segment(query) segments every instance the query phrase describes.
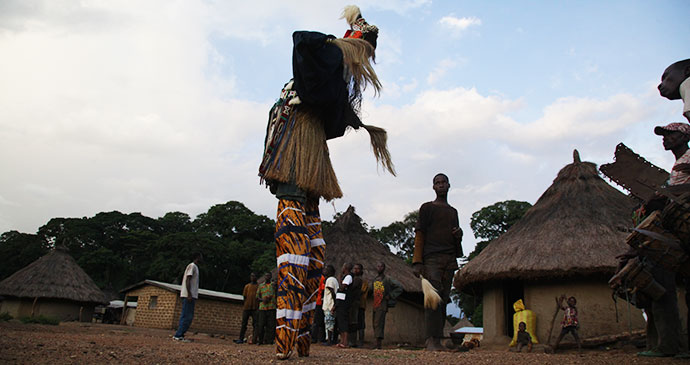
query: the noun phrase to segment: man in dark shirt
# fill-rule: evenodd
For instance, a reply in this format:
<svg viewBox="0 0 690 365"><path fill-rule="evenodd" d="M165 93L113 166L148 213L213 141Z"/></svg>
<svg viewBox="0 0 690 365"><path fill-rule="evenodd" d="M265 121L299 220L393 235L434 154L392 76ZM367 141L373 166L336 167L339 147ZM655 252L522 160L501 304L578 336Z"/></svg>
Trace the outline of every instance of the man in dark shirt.
<svg viewBox="0 0 690 365"><path fill-rule="evenodd" d="M413 260L414 272L416 276L423 275L436 289L441 298L441 302L435 310L425 308L426 336L426 349L430 351L443 350L439 340L443 337L443 328L446 317L446 306L449 301L450 291L454 272L458 267L456 258L462 256L461 242L463 233L459 226L458 211L447 203L447 196L450 186L448 178L445 174L439 173L433 179L433 189L436 194L436 200L424 203L419 210L419 216L415 230L415 246Z"/></svg>
<svg viewBox="0 0 690 365"><path fill-rule="evenodd" d="M403 288L401 284L395 280L385 275L385 264L381 262L377 264L377 270L378 274L372 284L373 306L373 322L374 334L376 338L375 349L381 349L384 336L385 322L385 318L389 307L393 305L398 296L403 293Z"/></svg>
<svg viewBox="0 0 690 365"><path fill-rule="evenodd" d="M257 276L253 271L250 275L250 283L246 284L243 290L244 303L243 308L242 322L239 339L233 341L237 344L242 344L246 342L245 335L249 319L251 316L253 329L251 343L256 343L257 339L256 337L258 328L257 323L258 311L258 303L256 295L258 287Z"/></svg>
<svg viewBox="0 0 690 365"><path fill-rule="evenodd" d="M357 335L359 328L359 313L363 280L362 279L362 264L354 264L352 272L352 283L348 287L346 300L349 300L349 313L348 317L349 321L348 330L348 337L349 341L348 345L351 347L358 347L357 339Z"/></svg>

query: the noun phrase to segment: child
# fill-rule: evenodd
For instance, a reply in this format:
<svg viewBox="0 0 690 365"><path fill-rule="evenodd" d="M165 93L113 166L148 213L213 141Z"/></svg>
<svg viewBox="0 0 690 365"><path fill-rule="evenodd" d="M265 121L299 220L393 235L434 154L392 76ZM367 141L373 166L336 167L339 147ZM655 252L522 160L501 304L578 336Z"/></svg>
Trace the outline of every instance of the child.
<svg viewBox="0 0 690 365"><path fill-rule="evenodd" d="M517 352L521 352L521 349L525 346L527 346L527 352L531 352L532 348L532 340L530 334L526 330L526 322L520 322L518 326L517 341Z"/></svg>
<svg viewBox="0 0 690 365"><path fill-rule="evenodd" d="M557 350L559 344L562 339L568 332L572 333L572 334L576 341L578 348L578 352L581 352L581 345L577 330L579 327L578 314L576 306L576 298L572 296L568 298L567 302L568 306L566 308L563 304L564 298L565 300L565 295L562 295L558 300L559 307L565 311L564 317L562 323L562 328L561 332L558 337L554 347L554 351Z"/></svg>

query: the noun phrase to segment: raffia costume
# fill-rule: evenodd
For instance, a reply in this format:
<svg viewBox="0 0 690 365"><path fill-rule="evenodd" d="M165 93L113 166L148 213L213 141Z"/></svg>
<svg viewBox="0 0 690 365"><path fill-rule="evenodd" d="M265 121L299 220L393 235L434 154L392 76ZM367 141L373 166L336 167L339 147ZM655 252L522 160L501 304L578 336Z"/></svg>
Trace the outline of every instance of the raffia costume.
<svg viewBox="0 0 690 365"><path fill-rule="evenodd" d="M331 164L326 140L343 136L348 127L356 129L363 127L370 133L372 148L378 161L394 175L394 170L386 145L387 134L383 129L362 124L358 114L362 91L368 83L378 92L381 86L369 60L373 60L378 28L366 23L357 7L349 6L342 14L351 26L344 39L316 32L300 31L293 33L293 78L283 87L279 98L270 111L266 135L264 155L259 170L261 179L279 199L275 235L278 272L276 346L278 359L288 359L296 343L299 356L308 356L311 339L310 332L319 280L324 263L325 249L318 206L320 198L329 201L343 196Z"/></svg>

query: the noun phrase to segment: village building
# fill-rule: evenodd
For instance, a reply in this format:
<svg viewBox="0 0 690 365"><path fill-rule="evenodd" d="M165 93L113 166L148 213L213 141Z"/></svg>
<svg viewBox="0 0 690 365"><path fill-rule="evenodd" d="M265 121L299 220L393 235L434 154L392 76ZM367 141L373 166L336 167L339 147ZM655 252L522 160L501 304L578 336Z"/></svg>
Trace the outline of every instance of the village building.
<svg viewBox="0 0 690 365"><path fill-rule="evenodd" d="M60 245L52 251L0 282L0 294L3 298L0 302L0 313L6 312L16 318L42 316L58 319L62 321L78 321L91 322L94 309L97 305L108 303L105 295L68 252L66 247Z"/></svg>
<svg viewBox="0 0 690 365"><path fill-rule="evenodd" d="M342 266L345 262L360 263L364 266L363 278L370 283L365 318L365 340L371 343L374 339L372 311L373 303L371 284L377 275L376 264L382 261L386 266L386 275L400 282L404 290L403 294L398 298L397 305L389 309L386 318L383 344L405 344L420 345L425 343L423 297L420 280L414 276L412 269L404 260L391 252L389 248L368 234L354 208L350 206L346 211L324 230L324 237L326 245L325 263L333 265L336 269L336 276L339 277Z"/></svg>
<svg viewBox="0 0 690 365"><path fill-rule="evenodd" d="M627 250L625 239L632 229L632 213L636 203L602 179L593 163L580 161L579 154L574 150L574 161L561 170L552 184L518 222L505 233L491 243L475 258L462 267L455 275L454 286L468 294L483 294L483 343L507 345L513 332L513 302L523 298L526 307L536 314L536 337L542 343L555 340L559 333L563 311L556 313L555 298L563 294L576 297L580 324L579 335L583 338L621 334L631 329L640 330L646 327L641 311L621 300L614 304L607 281L614 273L617 263L616 256ZM564 341L573 340L567 335Z"/></svg>
<svg viewBox="0 0 690 365"><path fill-rule="evenodd" d="M145 280L121 290L125 297L125 302L136 302L136 309L128 307L123 319L134 317L133 326L142 327L175 330L179 323L183 298L180 298L181 285L167 283L151 280ZM199 289L199 297L196 302L193 321L189 330L193 332L215 333L220 334L239 335L241 323L243 306L243 295L233 294L203 289ZM251 337L251 325L247 336ZM133 316L130 311L136 311Z"/></svg>

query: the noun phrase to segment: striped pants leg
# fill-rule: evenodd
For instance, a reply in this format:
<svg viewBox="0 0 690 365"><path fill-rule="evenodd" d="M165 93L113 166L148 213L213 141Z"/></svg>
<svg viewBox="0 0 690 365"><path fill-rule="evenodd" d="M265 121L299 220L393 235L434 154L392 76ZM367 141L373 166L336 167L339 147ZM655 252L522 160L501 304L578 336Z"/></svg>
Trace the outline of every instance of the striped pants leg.
<svg viewBox="0 0 690 365"><path fill-rule="evenodd" d="M303 305L302 310L302 317L297 344L298 352L300 356L308 356L311 342L311 327L313 322L320 278L321 277L324 264L325 248L325 243L321 229L321 221L318 206L319 202L318 199L309 199L306 205L306 216L307 228L310 241L309 263L306 284L306 300Z"/></svg>
<svg viewBox="0 0 690 365"><path fill-rule="evenodd" d="M275 237L278 275L276 322L276 353L279 358L288 358L296 343L302 317L302 306L306 298L305 286L309 261L310 243L305 219L304 204L296 201L280 199L278 206Z"/></svg>

